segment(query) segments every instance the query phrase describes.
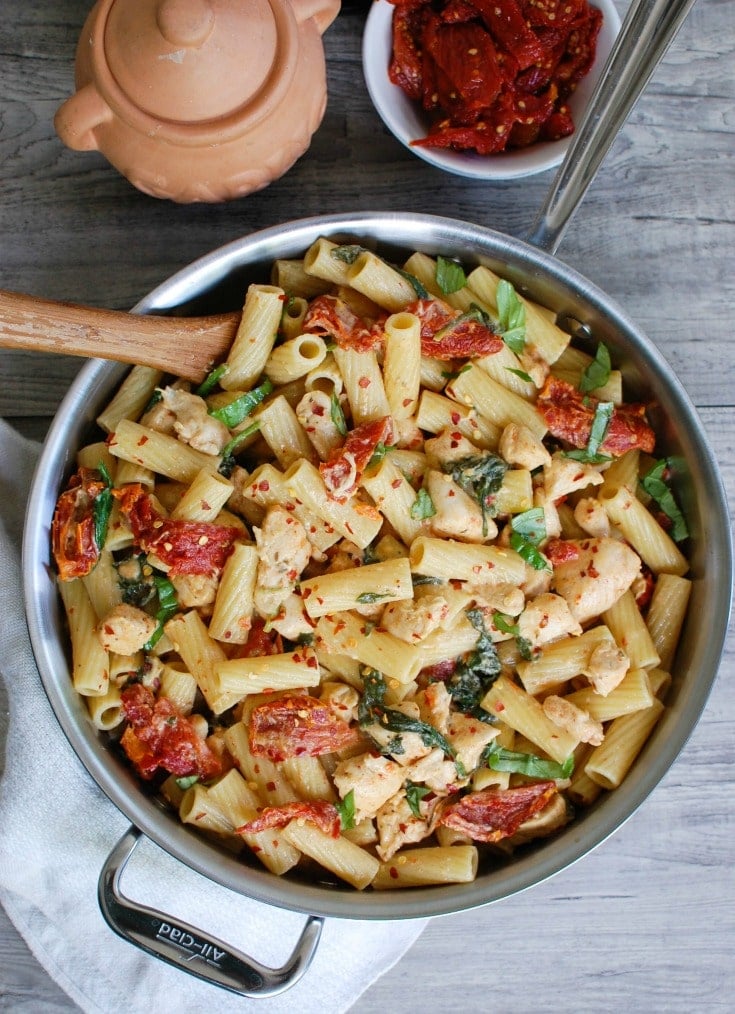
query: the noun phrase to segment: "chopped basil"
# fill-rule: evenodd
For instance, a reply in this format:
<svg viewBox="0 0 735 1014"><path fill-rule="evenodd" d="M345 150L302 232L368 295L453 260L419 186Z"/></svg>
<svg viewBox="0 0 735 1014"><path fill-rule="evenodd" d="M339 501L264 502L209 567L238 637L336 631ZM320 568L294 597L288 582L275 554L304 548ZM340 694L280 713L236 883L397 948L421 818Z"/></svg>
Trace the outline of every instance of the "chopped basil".
<svg viewBox="0 0 735 1014"><path fill-rule="evenodd" d="M513 624L510 618L499 612L493 613L493 622L496 628L503 633L507 633L515 638L521 657L525 660L530 662L533 658L533 649L531 643L520 634L520 629L518 624Z"/></svg>
<svg viewBox="0 0 735 1014"><path fill-rule="evenodd" d="M473 626L478 630L479 636L473 651L458 663L446 685L458 710L483 722L493 723L492 717L480 707L480 702L487 691L501 673L501 664L493 642L485 627L483 613L478 609L469 609L466 614Z"/></svg>
<svg viewBox="0 0 735 1014"><path fill-rule="evenodd" d="M330 256L349 265L353 264L361 253L365 252L366 248L358 244L344 244L336 247L330 250Z"/></svg>
<svg viewBox="0 0 735 1014"><path fill-rule="evenodd" d="M542 507L534 507L524 512L514 515L511 521L511 527L513 531L521 535L528 541L538 546L546 537L547 533L546 528L544 511Z"/></svg>
<svg viewBox="0 0 735 1014"><path fill-rule="evenodd" d="M356 602L363 605L368 605L377 603L391 596L387 593L371 592L363 592L356 597Z"/></svg>
<svg viewBox="0 0 735 1014"><path fill-rule="evenodd" d="M383 442L379 442L376 446L374 451L366 467L369 468L374 467L382 461L386 454L388 449Z"/></svg>
<svg viewBox="0 0 735 1014"><path fill-rule="evenodd" d="M551 570L551 566L546 558L538 548L539 544L546 538L546 528L543 508L538 507L514 516L511 521L510 547L528 564L536 570Z"/></svg>
<svg viewBox="0 0 735 1014"><path fill-rule="evenodd" d="M493 742L488 746L483 755L483 759L487 767L493 770L522 774L532 777L544 779L565 779L570 777L574 769L574 758L572 754L561 764L552 760L547 760L532 754L516 752L502 747Z"/></svg>
<svg viewBox="0 0 735 1014"><path fill-rule="evenodd" d="M330 415L332 421L341 436L347 436L347 427L345 417L337 394L334 390L331 395L330 404Z"/></svg>
<svg viewBox="0 0 735 1014"><path fill-rule="evenodd" d="M640 483L643 488L672 523L670 534L674 542L681 542L689 536L688 526L672 492L664 477L670 466L667 458L656 461L649 471L641 478Z"/></svg>
<svg viewBox="0 0 735 1014"><path fill-rule="evenodd" d="M498 309L500 333L506 345L518 355L525 350L526 325L526 311L513 286L508 280L501 279L498 284L496 294L496 301Z"/></svg>
<svg viewBox="0 0 735 1014"><path fill-rule="evenodd" d="M210 372L199 387L195 389L195 394L203 398L207 396L219 383L222 378L229 371L229 367L226 363L222 363Z"/></svg>
<svg viewBox="0 0 735 1014"><path fill-rule="evenodd" d="M483 516L483 536L487 533L486 517L492 515L492 503L490 499L500 488L508 466L503 459L489 452L482 455L471 455L445 465L444 469L461 488L479 503Z"/></svg>
<svg viewBox="0 0 735 1014"><path fill-rule="evenodd" d="M526 372L522 370L509 367L504 367L507 371L517 376L525 382L529 383L533 383L533 380L530 375Z"/></svg>
<svg viewBox="0 0 735 1014"><path fill-rule="evenodd" d="M159 625L149 640L144 646L144 650L150 651L160 639L163 634L163 629L166 622L179 611L179 604L175 588L168 578L160 575L155 575L153 580L158 594L159 607L155 615Z"/></svg>
<svg viewBox="0 0 735 1014"><path fill-rule="evenodd" d="M97 467L105 486L97 495L93 504L94 537L97 548L101 551L106 541L110 517L113 503L112 490L112 482L109 472L101 460Z"/></svg>
<svg viewBox="0 0 735 1014"><path fill-rule="evenodd" d="M449 381L455 379L472 368L471 363L465 363L462 367L454 371L442 371L442 377Z"/></svg>
<svg viewBox="0 0 735 1014"><path fill-rule="evenodd" d="M272 382L266 379L262 384L248 392L243 393L228 404L218 408L209 410L209 414L229 428L233 429L244 421L252 412L273 390Z"/></svg>
<svg viewBox="0 0 735 1014"><path fill-rule="evenodd" d="M153 392L151 396L144 409L143 415L151 410L162 400L163 396L162 392L160 388L156 388Z"/></svg>
<svg viewBox="0 0 735 1014"><path fill-rule="evenodd" d="M455 760L458 776L464 777L464 769L460 762L456 761L454 748L435 727L418 719L413 718L396 709L389 708L384 705L386 686L382 675L376 670L371 670L363 675L363 693L358 706L358 720L361 727L369 734L369 726L376 723L383 729L399 734L383 746L377 744L379 748L390 754L399 754L403 752L401 733L416 733L427 747L441 749L445 755Z"/></svg>
<svg viewBox="0 0 735 1014"><path fill-rule="evenodd" d="M601 446L605 439L612 415L614 410L614 406L612 402L598 402L595 412L587 447L588 453L592 456L597 455Z"/></svg>
<svg viewBox="0 0 735 1014"><path fill-rule="evenodd" d="M232 473L236 464L234 455L240 446L250 437L260 429L260 421L256 420L243 430L235 435L225 446L222 451L220 464L218 468L218 472L225 477L229 477Z"/></svg>
<svg viewBox="0 0 735 1014"><path fill-rule="evenodd" d="M458 262L439 256L436 263L435 277L438 287L444 295L448 295L458 291L467 284L467 280L463 267Z"/></svg>
<svg viewBox="0 0 735 1014"><path fill-rule="evenodd" d="M583 372L579 386L580 393L586 394L607 384L610 376L611 368L611 361L609 351L603 342L598 344L595 357Z"/></svg>
<svg viewBox="0 0 735 1014"><path fill-rule="evenodd" d="M613 402L597 402L587 447L583 449L563 452L564 456L582 463L599 464L611 460L610 456L600 453L599 449L604 442L614 410Z"/></svg>
<svg viewBox="0 0 735 1014"><path fill-rule="evenodd" d="M429 299L429 293L417 277L402 269L394 266L394 268L404 279L410 283L414 290L418 299Z"/></svg>
<svg viewBox="0 0 735 1014"><path fill-rule="evenodd" d="M195 774L187 776L177 777L175 780L176 784L181 790L185 791L195 784L199 781L199 776Z"/></svg>
<svg viewBox="0 0 735 1014"><path fill-rule="evenodd" d="M425 520L436 515L436 509L430 495L426 489L422 487L418 491L416 499L412 505L410 511L411 518L415 520Z"/></svg>
<svg viewBox="0 0 735 1014"><path fill-rule="evenodd" d="M354 790L351 789L342 800L338 799L334 804L340 818L341 831L346 831L352 829L356 826L356 822L355 818L356 810L354 798Z"/></svg>
<svg viewBox="0 0 735 1014"><path fill-rule="evenodd" d="M427 795L432 792L428 787L408 781L405 788L406 800L412 813L416 818L421 819L420 802Z"/></svg>

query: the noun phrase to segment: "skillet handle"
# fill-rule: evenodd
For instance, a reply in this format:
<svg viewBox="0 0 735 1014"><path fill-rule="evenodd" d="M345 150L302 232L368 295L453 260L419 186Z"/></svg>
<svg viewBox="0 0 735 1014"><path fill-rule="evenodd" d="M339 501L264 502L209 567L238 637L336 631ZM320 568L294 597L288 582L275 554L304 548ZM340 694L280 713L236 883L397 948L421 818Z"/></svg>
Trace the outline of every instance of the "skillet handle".
<svg viewBox="0 0 735 1014"><path fill-rule="evenodd" d="M229 947L226 943L170 916L138 904L125 897L120 890L121 876L141 836L139 828L131 827L113 849L103 867L98 884L98 900L103 917L115 933L144 951L198 978L244 997L261 998L277 995L294 986L306 972L314 956L321 934L323 919L313 916L309 917L290 957L282 967L274 969L263 966L253 959Z"/></svg>
<svg viewBox="0 0 735 1014"><path fill-rule="evenodd" d="M552 254L556 251L564 232L619 131L696 0L632 0L626 16L581 124L573 136L564 160L528 237L528 241L539 248Z"/></svg>

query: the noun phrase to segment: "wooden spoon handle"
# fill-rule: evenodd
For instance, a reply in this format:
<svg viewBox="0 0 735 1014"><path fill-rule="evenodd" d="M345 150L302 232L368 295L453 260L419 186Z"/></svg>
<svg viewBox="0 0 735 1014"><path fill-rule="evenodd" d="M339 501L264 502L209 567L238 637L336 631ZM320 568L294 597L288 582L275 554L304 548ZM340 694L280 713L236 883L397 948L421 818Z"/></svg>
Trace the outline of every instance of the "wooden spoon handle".
<svg viewBox="0 0 735 1014"><path fill-rule="evenodd" d="M239 313L187 318L141 315L46 300L0 289L0 347L41 352L101 358L150 366L199 383L214 363L223 359L234 338L240 317Z"/></svg>

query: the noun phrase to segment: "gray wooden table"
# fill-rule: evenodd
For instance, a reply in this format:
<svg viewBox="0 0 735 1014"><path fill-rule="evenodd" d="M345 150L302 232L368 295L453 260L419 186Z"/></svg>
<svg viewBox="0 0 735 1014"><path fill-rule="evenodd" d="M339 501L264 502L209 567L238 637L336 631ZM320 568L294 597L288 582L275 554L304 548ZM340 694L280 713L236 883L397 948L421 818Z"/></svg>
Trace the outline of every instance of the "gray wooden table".
<svg viewBox="0 0 735 1014"><path fill-rule="evenodd" d="M360 45L365 5L344 10L326 36L330 99L323 124L309 151L285 177L257 195L221 206L178 206L140 195L98 156L65 150L53 132L53 113L73 87L73 52L90 0L3 0L0 33L0 287L101 306L128 308L155 285L200 254L255 229L299 217L333 211L396 210L443 213L521 236L529 229L551 176L492 186L443 175L408 154L384 129L367 96L361 72ZM735 830L732 746L735 729L735 639L730 637L719 678L700 723L676 764L645 805L610 841L553 880L495 906L434 921L405 958L356 1002L355 1011L623 1011L735 1011ZM731 347L735 283L733 156L735 83L733 5L726 0L699 0L607 159L564 240L560 256L623 304L669 359L696 404L720 462L731 500L735 489L735 357ZM63 393L79 368L80 361L0 351L0 413L27 434L41 438ZM0 1010L40 1012L74 1011L0 911Z"/></svg>

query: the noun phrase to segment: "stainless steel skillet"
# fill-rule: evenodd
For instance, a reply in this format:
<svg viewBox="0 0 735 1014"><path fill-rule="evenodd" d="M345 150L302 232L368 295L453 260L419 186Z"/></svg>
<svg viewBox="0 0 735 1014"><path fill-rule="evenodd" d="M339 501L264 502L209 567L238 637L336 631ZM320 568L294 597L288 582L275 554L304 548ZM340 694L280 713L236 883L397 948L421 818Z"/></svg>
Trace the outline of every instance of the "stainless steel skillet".
<svg viewBox="0 0 735 1014"><path fill-rule="evenodd" d="M716 465L692 405L663 358L623 311L593 285L551 255L614 135L693 2L634 3L624 25L617 52L603 73L599 97L579 132L528 244L467 223L423 215L369 214L327 216L280 225L218 249L160 285L134 309L139 313L208 313L236 306L249 279L267 277L267 266L276 257L298 256L320 235L355 238L388 254L418 249L491 265L566 320L581 321L595 340L607 342L636 397L648 402L666 451L681 460L680 492L692 531L693 602L677 661L677 672L667 712L648 747L622 786L550 842L533 847L505 866L484 867L475 884L417 890L393 895L349 891L338 886L279 879L223 852L189 832L141 791L137 782L92 729L70 684L61 617L50 570L48 533L56 495L95 416L121 378L125 368L98 361L89 364L72 387L51 428L34 481L28 508L24 546L25 601L33 646L46 691L62 727L91 776L135 825L111 855L100 880L100 902L106 918L117 932L165 960L246 996L272 995L294 984L309 964L323 918L397 919L442 915L497 901L546 879L583 856L612 833L635 811L671 766L699 718L717 670L728 619L732 571L728 514ZM192 927L128 902L120 891L119 878L141 832L174 856L221 885L264 902L310 915L291 960L281 969L269 970ZM215 966L191 960L198 948L211 945L223 954Z"/></svg>

